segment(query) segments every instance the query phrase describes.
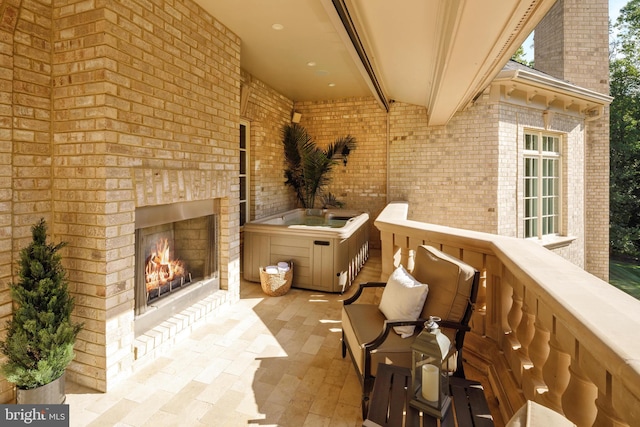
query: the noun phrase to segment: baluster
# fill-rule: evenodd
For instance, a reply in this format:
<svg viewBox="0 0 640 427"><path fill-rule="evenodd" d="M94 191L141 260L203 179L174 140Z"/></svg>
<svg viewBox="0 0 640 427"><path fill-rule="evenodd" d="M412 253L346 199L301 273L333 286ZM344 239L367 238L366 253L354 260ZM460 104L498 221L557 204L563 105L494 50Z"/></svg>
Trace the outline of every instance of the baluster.
<svg viewBox="0 0 640 427"><path fill-rule="evenodd" d="M598 411L594 426L595 427L630 427L627 423L618 416L612 405L612 378L611 373L607 371L606 376L605 390L598 389L598 397L596 400L596 406Z"/></svg>
<svg viewBox="0 0 640 427"><path fill-rule="evenodd" d="M534 323L535 330L535 334L528 349L528 354L533 366L523 373L523 392L526 398L530 400L536 400L540 394L546 392L547 388L543 378L543 368L548 358L550 350L549 343L550 331L544 327L542 319L539 312Z"/></svg>
<svg viewBox="0 0 640 427"><path fill-rule="evenodd" d="M562 397L570 381L570 374L569 367L571 363L571 358L570 354L563 352L556 334L556 318L552 318L552 333L549 342L549 355L542 371L544 381L547 387L547 392L541 395L536 401L564 415L562 407Z"/></svg>
<svg viewBox="0 0 640 427"><path fill-rule="evenodd" d="M522 386L522 382L523 370L531 368L531 362L529 358L528 349L535 333L534 321L535 323L535 314L532 310L532 305L526 296L526 288L522 287L523 296L522 315L521 320L516 331L516 335L519 345L519 347L513 355L513 360L510 362L515 376L519 384Z"/></svg>
<svg viewBox="0 0 640 427"><path fill-rule="evenodd" d="M499 301L496 301L500 304L494 308L496 319L499 323L501 329L499 332L505 337L509 334L511 334L513 330L510 325L509 319L510 311L513 307L513 289L508 279L509 275L507 270L503 269L503 275L499 279ZM504 345L504 340L500 343Z"/></svg>
<svg viewBox="0 0 640 427"><path fill-rule="evenodd" d="M523 302L523 295L522 297L523 288L521 284L519 283L510 275L507 282L511 286L513 291L511 308L507 316L510 331L506 336L506 342L508 346L505 350L505 355L514 373L518 374L518 380L520 380L519 375L521 368L520 362L517 356L517 352L521 345L519 341L518 342L517 330L521 322L523 314L522 310Z"/></svg>
<svg viewBox="0 0 640 427"><path fill-rule="evenodd" d="M479 287L478 293L472 319L472 328L474 332L480 335L486 335L487 331L487 272L485 268L480 270Z"/></svg>
<svg viewBox="0 0 640 427"><path fill-rule="evenodd" d="M598 392L597 388L588 378L583 372L579 365L579 343L576 342L575 358L572 358L569 369L570 373L570 379L566 390L562 397L562 406L565 416L579 427L591 427L596 419L597 411L595 403Z"/></svg>
<svg viewBox="0 0 640 427"><path fill-rule="evenodd" d="M507 320L509 328L506 332L512 336L517 344L517 340L515 337L515 332L521 320L522 316L522 305L523 301L522 294L518 290L518 288L521 292L522 288L515 287L515 283L512 279L514 278L510 275L503 283L511 288L512 291L511 296L511 306L507 315Z"/></svg>

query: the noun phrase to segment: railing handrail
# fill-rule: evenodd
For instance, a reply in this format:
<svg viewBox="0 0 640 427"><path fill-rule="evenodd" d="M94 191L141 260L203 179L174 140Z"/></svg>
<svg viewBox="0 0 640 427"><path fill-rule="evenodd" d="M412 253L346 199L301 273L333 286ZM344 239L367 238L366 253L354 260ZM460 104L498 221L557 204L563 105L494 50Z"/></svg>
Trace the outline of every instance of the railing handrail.
<svg viewBox="0 0 640 427"><path fill-rule="evenodd" d="M408 202L394 202L387 205L374 222L381 233L383 252L383 274L388 274L389 259L385 265L385 245L398 246L398 242L411 242L416 245L421 242L438 244L495 257L501 265L522 283L527 292L534 292L536 304L541 302L550 308L553 314L589 354L587 358L581 358L580 363L589 378L598 388L600 393L614 400L613 405L619 413L627 409L634 413L640 405L640 319L640 305L639 301L533 241L419 222L407 219ZM590 363L605 367L612 379L600 378L602 372L596 372ZM636 414L631 421L627 415L622 417L628 423L640 422L640 415ZM623 397L626 392L629 401L621 404L615 400ZM393 236L391 243L388 236Z"/></svg>

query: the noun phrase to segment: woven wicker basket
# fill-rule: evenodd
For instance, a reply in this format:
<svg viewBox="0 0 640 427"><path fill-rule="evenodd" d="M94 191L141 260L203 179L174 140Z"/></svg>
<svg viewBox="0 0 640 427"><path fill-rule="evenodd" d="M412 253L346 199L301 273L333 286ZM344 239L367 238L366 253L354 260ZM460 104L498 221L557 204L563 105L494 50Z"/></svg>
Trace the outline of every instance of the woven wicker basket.
<svg viewBox="0 0 640 427"><path fill-rule="evenodd" d="M293 262L288 262L289 266L289 270L283 273L273 273L271 274L266 272L263 267L260 267L260 276L261 286L264 293L270 296L281 296L287 293L291 289L293 274Z"/></svg>

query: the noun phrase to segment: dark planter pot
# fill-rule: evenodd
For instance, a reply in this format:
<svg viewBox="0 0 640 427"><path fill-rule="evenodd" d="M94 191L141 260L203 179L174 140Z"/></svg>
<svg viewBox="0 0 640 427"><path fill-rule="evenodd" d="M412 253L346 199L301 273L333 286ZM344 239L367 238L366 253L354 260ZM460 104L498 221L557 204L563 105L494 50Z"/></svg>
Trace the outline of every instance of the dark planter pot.
<svg viewBox="0 0 640 427"><path fill-rule="evenodd" d="M16 404L60 404L64 403L66 399L65 390L65 375L63 374L62 376L50 383L33 389L23 389L17 388Z"/></svg>

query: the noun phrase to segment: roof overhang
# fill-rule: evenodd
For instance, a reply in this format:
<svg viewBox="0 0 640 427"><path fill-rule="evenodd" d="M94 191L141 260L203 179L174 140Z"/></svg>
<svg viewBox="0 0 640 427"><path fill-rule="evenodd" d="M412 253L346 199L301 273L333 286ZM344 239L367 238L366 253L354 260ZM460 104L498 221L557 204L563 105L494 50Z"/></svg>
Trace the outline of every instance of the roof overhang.
<svg viewBox="0 0 640 427"><path fill-rule="evenodd" d="M500 96L507 100L516 100L530 105L535 103L546 109L554 109L563 112L584 115L588 119L600 115L603 108L611 103L614 98L610 96L577 86L568 82L557 79L534 70L518 69L502 70L492 81L490 91L495 96Z"/></svg>
<svg viewBox="0 0 640 427"><path fill-rule="evenodd" d="M241 67L255 77L293 101L319 101L368 96L376 96L382 108L388 108L390 100L424 106L429 125L445 125L458 112L471 103L476 95L486 89L554 4L555 0L311 0L196 0L204 9L241 39Z"/></svg>

